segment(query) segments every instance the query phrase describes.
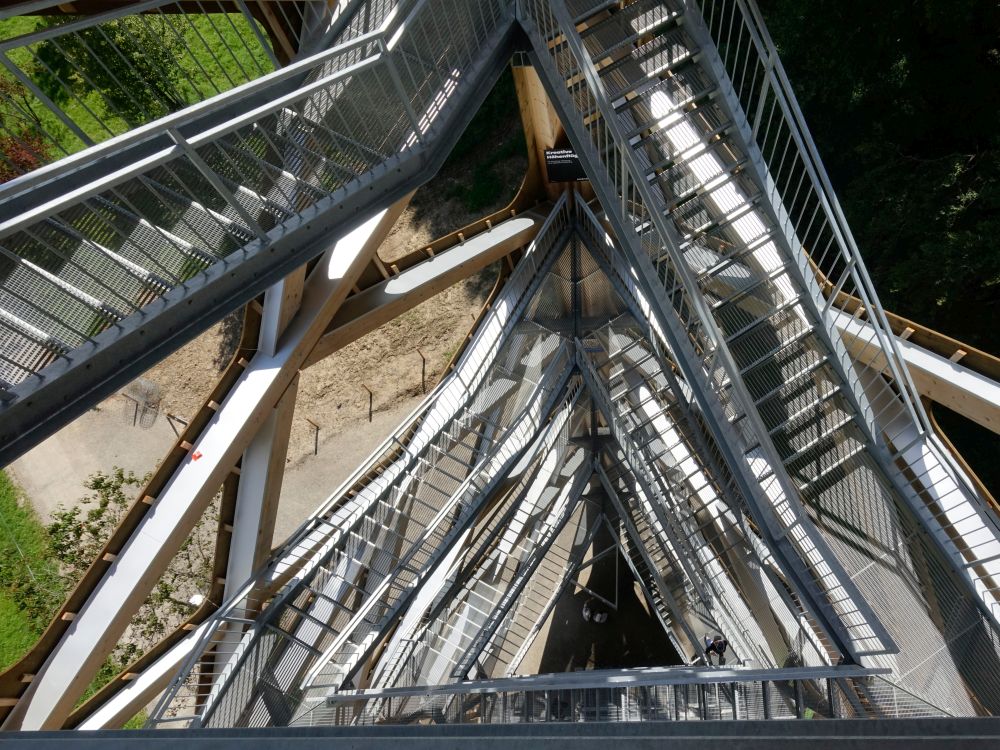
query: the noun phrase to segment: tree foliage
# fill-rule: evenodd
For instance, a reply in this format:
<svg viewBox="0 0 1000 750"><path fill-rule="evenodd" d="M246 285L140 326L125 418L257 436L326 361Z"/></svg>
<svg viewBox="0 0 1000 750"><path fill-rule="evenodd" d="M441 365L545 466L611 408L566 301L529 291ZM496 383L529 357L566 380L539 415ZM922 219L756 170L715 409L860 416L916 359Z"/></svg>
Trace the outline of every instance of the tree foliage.
<svg viewBox="0 0 1000 750"><path fill-rule="evenodd" d="M4 74L0 74L0 183L5 182L47 163L51 158L50 145L42 134L39 120L32 109L30 99L23 85Z"/></svg>
<svg viewBox="0 0 1000 750"><path fill-rule="evenodd" d="M214 551L214 533L208 521L216 515L217 505L213 505L186 540L130 623L128 631L101 669L88 695L107 682L194 611L190 598L196 594L206 595L210 585ZM52 551L69 586L80 580L88 568L99 555L148 479L116 467L110 473L96 472L84 485L90 494L71 507L60 505L47 529Z"/></svg>
<svg viewBox="0 0 1000 750"><path fill-rule="evenodd" d="M179 50L183 42L166 18L129 16L78 31L40 44L37 53L39 64L34 77L46 94L59 104L73 96L84 98L91 91L97 90L113 111L133 127L182 108L186 103L179 86L181 72Z"/></svg>
<svg viewBox="0 0 1000 750"><path fill-rule="evenodd" d="M1000 332L995 324L1000 308L1000 125L996 107L1000 86L1000 4L978 0L932 0L872 3L861 0L760 0L761 8L850 224L886 308L990 351L1000 351Z"/></svg>

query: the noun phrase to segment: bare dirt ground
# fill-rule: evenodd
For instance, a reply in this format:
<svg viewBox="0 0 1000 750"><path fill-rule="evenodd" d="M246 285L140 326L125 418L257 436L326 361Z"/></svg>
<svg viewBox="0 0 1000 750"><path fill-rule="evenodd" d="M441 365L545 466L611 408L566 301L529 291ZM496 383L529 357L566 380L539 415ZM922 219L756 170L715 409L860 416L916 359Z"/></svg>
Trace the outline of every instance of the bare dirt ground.
<svg viewBox="0 0 1000 750"><path fill-rule="evenodd" d="M434 387L467 334L495 280L498 269L494 266L448 289L303 372L301 376L275 538L278 542L342 482L422 399L420 350L426 359L426 391ZM141 475L153 471L174 442L179 423L171 427L167 414L186 420L203 404L239 341L242 312L236 312L143 374L163 391L159 417L149 429L136 428L126 416L126 403L120 395L110 398L9 466L45 522L58 504L74 504L84 495L83 482L96 471L110 472L117 465ZM491 149L510 142L510 132L519 125L515 107L485 135L472 156L446 168L418 191L381 248L378 255L389 262L506 205L516 192L526 170L527 158L521 151L498 161ZM473 172L484 165L500 189L491 200L472 210L467 191L483 189ZM371 423L366 387L373 391ZM307 419L319 425L318 448L314 428Z"/></svg>
<svg viewBox="0 0 1000 750"><path fill-rule="evenodd" d="M385 263L390 263L405 254L459 229L504 206L514 194L525 173L528 164L526 155L519 153L494 165L493 176L501 183L501 198L491 202L484 208L471 210L460 196L468 177L467 170L455 166L447 167L429 184L418 191L379 250L379 256ZM483 148L488 149L497 144L483 143Z"/></svg>

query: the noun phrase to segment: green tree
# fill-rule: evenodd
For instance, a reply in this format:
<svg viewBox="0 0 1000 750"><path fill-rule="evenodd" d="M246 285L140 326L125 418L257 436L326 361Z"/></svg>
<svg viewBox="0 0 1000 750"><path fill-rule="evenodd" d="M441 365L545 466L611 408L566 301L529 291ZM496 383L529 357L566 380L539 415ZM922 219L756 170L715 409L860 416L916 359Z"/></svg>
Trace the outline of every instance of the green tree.
<svg viewBox="0 0 1000 750"><path fill-rule="evenodd" d="M92 475L84 485L91 492L76 505L69 507L59 505L48 528L52 549L64 575L71 584L75 584L98 556L134 501L136 494L148 481L148 475L141 478L116 466L109 475L99 471ZM214 514L210 512L199 522L191 536L187 539L131 623L132 635L143 641L153 641L164 635L168 628L194 611L188 599L195 594L206 594L210 578L214 552L214 536L206 525L206 519Z"/></svg>
<svg viewBox="0 0 1000 750"><path fill-rule="evenodd" d="M885 307L989 351L1000 351L1000 329L994 324L1000 312L1000 123L995 105L1000 86L1000 4L978 0L932 0L870 3L863 0L761 0L760 4L806 118Z"/></svg>
<svg viewBox="0 0 1000 750"><path fill-rule="evenodd" d="M0 73L0 183L8 181L22 174L29 172L51 160L51 152L50 145L43 135L40 121L32 109L30 97L22 85L5 74Z"/></svg>
<svg viewBox="0 0 1000 750"><path fill-rule="evenodd" d="M95 88L111 111L119 115L131 128L184 107L188 103L181 92L179 54L182 41L167 18L155 16L143 17L129 16L43 42L37 50L38 65L34 76L41 88L56 102L65 102L72 94L82 98ZM50 19L46 24L55 25Z"/></svg>

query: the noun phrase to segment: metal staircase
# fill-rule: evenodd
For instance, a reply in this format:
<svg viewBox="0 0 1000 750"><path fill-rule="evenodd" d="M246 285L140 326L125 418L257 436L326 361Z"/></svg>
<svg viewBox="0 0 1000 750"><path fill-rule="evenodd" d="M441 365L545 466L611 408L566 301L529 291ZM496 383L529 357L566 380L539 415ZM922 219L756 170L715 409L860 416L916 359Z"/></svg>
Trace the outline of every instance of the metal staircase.
<svg viewBox="0 0 1000 750"><path fill-rule="evenodd" d="M756 512L753 517L760 530L769 526L797 549L785 561L799 559L821 591L809 607L843 623L842 642L851 653L884 653L886 644L914 636L902 629L880 630L866 605L897 585L847 576L860 562L856 546L847 551L840 538L853 497L876 503L905 534L911 513L927 518L926 500L898 468L900 421L915 420L904 445L931 444L920 409L846 227L810 145L772 49L763 43L756 9L743 3L707 3L706 17L695 3L638 2L614 6L532 2L520 6L539 70L591 180L608 224L620 241L650 317L726 456L726 462ZM830 313L839 293L848 288L865 300L865 313L895 381L861 382L855 356L847 352ZM987 620L993 620L991 597L969 573L941 520L931 526L933 537ZM997 540L996 522L958 478L948 491L988 539ZM944 474L950 473L948 459L931 447L923 454ZM836 278L835 293L825 298L819 284ZM880 539L886 531L873 525L860 535ZM726 25L737 26L738 39L726 37ZM794 583L797 592L808 590L807 577ZM810 517L825 519L814 529Z"/></svg>
<svg viewBox="0 0 1000 750"><path fill-rule="evenodd" d="M350 2L330 24L331 46L307 52L285 67L0 186L3 215L0 225L0 390L3 414L0 460L6 462L227 313L324 250L331 237L355 225L376 208L391 204L434 174L507 60L514 13L508 1L424 3L403 0L380 4L377 14L366 3ZM436 21L442 11L451 19L446 27ZM363 19L364 34L351 24Z"/></svg>
<svg viewBox="0 0 1000 750"><path fill-rule="evenodd" d="M299 56L276 70L98 143L81 129L84 151L0 186L0 460L9 459L270 284L327 250L343 233L432 176L506 61L520 22L538 75L588 176L594 202L567 190L485 314L455 369L372 457L190 638L185 666L158 703L151 725L198 727L458 720L498 721L826 716L999 711L1000 533L997 521L935 438L752 0L350 0L300 28ZM649 673L631 687L614 687L600 676L540 676L533 684L513 680L605 529L639 585L652 617L683 660L700 658L704 631L726 633L739 675ZM77 34L82 20L50 34Z"/></svg>

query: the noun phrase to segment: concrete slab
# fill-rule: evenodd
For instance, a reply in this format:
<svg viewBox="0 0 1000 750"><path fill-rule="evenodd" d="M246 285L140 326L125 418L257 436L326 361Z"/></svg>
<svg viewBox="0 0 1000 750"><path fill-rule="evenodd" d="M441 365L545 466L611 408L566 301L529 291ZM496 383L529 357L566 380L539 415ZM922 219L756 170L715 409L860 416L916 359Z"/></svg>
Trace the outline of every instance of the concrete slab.
<svg viewBox="0 0 1000 750"><path fill-rule="evenodd" d="M140 477L154 470L167 453L177 437L164 414L159 414L152 426L146 429L135 426L127 419L127 402L122 396L115 396L102 402L13 462L7 469L14 479L25 491L43 522L47 523L58 504L73 505L86 494L84 482L97 471L109 472L116 466L133 472Z"/></svg>

